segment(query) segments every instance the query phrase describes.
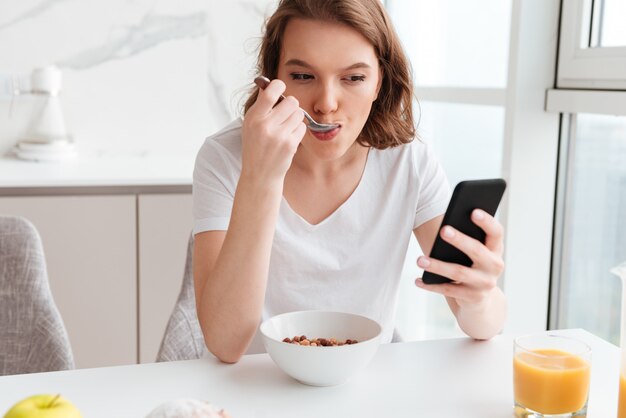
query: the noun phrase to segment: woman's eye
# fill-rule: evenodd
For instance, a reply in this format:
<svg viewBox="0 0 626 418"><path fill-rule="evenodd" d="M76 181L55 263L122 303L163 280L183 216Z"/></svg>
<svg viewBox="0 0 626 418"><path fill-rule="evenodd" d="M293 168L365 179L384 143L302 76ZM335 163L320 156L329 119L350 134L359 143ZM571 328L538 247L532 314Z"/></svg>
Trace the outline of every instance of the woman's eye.
<svg viewBox="0 0 626 418"><path fill-rule="evenodd" d="M313 76L309 74L301 73L291 73L290 75L292 79L293 80L300 80L300 81L313 79Z"/></svg>
<svg viewBox="0 0 626 418"><path fill-rule="evenodd" d="M365 80L365 76L359 75L354 75L346 77L345 78L346 80L353 83L366 81Z"/></svg>

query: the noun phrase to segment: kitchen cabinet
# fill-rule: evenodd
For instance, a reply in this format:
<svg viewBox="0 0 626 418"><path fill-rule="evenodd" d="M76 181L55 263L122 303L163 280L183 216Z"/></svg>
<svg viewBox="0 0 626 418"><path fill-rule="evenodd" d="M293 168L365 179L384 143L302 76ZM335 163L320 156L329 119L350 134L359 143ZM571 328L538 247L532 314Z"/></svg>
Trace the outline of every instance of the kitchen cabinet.
<svg viewBox="0 0 626 418"><path fill-rule="evenodd" d="M136 198L132 195L109 195L105 196L36 196L0 197L0 213L6 215L18 215L29 219L38 230L42 238L50 284L53 296L65 323L71 342L77 368L104 366L135 363L137 358L137 317Z"/></svg>
<svg viewBox="0 0 626 418"><path fill-rule="evenodd" d="M79 190L77 195L62 195L69 190L62 191L61 195L7 196L0 197L0 214L22 216L30 220L37 228L42 238L52 293L67 328L77 368L82 368L154 362L168 320L178 295L182 282L188 239L192 229L191 206L191 195L186 189L184 193L143 193L136 188L126 190L119 187L119 194L107 195L82 194L85 190Z"/></svg>
<svg viewBox="0 0 626 418"><path fill-rule="evenodd" d="M191 194L146 194L138 196L138 203L139 295L139 361L143 363L155 361L165 328L181 288L187 251L188 240L192 230Z"/></svg>
<svg viewBox="0 0 626 418"><path fill-rule="evenodd" d="M77 368L97 367L155 361L164 330L178 295L182 281L188 238L192 230L191 205L191 190L195 153L173 152L165 154L147 149L135 151L85 147L76 159L55 163L28 162L9 157L0 157L0 213L23 216L33 222L42 237L52 292L68 330Z"/></svg>

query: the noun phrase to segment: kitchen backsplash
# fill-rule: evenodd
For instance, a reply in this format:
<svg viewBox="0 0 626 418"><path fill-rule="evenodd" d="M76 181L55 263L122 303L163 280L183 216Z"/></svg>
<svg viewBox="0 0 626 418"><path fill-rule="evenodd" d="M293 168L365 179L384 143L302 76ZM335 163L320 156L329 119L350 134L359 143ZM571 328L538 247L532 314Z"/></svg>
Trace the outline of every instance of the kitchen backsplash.
<svg viewBox="0 0 626 418"><path fill-rule="evenodd" d="M32 101L28 96L17 96L10 113L11 95L6 85L13 75L25 81L34 68L52 64L62 69L63 83L61 99L69 130L80 149L132 152L194 153L207 135L214 132L238 115L254 74L254 65L264 20L276 6L276 0L187 0L183 1L149 0L0 0L0 82L5 81L4 91L0 88L0 153L4 154L20 137L30 116Z"/></svg>

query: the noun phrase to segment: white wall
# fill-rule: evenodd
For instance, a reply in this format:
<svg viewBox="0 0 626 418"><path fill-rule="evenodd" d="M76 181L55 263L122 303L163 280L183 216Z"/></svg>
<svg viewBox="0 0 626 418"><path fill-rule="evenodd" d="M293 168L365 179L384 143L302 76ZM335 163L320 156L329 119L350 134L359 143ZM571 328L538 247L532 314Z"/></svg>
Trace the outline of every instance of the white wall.
<svg viewBox="0 0 626 418"><path fill-rule="evenodd" d="M238 98L232 92L244 90L252 79L257 43L265 16L275 8L274 0L187 0L182 2L158 0L107 0L23 0L0 2L0 155L15 144L26 125L32 108L32 98L18 97L9 118L10 90L7 82L13 75L27 80L31 69L53 63L62 69L64 80L62 100L69 127L81 152L184 153L194 154L204 137L218 129L236 115L239 109Z"/></svg>

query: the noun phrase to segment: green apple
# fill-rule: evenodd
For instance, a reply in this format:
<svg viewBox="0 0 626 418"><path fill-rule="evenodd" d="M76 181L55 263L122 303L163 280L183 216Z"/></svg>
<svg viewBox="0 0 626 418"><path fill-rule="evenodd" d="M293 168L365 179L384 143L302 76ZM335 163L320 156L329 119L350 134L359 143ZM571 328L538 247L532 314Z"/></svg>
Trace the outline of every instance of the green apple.
<svg viewBox="0 0 626 418"><path fill-rule="evenodd" d="M81 418L80 412L71 402L57 394L39 394L22 400L15 404L4 416L4 418Z"/></svg>

